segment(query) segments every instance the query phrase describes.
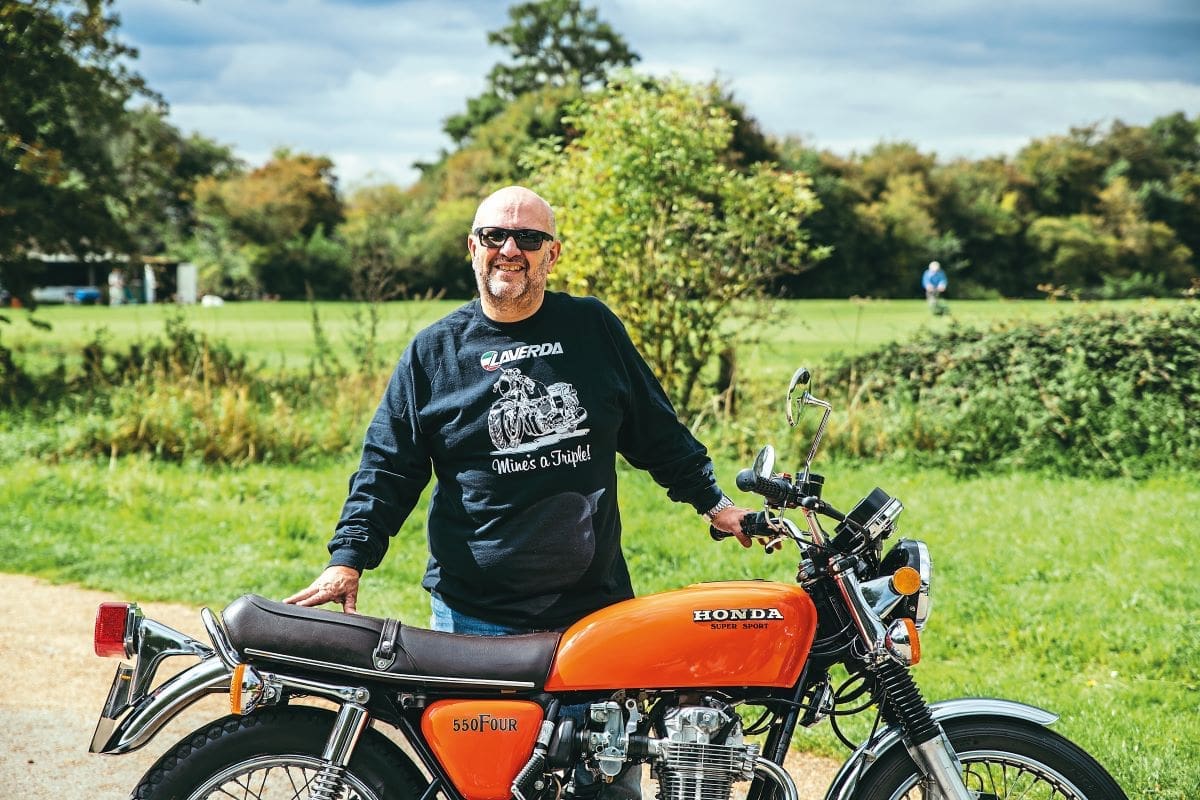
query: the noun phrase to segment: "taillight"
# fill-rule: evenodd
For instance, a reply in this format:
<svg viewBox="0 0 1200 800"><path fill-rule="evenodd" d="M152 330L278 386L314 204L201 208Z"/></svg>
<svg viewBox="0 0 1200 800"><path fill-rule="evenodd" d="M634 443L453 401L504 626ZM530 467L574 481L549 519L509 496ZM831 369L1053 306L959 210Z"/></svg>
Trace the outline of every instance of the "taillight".
<svg viewBox="0 0 1200 800"><path fill-rule="evenodd" d="M94 648L96 655L103 657L130 657L125 647L129 613L134 604L107 602L100 604L96 615L94 633Z"/></svg>

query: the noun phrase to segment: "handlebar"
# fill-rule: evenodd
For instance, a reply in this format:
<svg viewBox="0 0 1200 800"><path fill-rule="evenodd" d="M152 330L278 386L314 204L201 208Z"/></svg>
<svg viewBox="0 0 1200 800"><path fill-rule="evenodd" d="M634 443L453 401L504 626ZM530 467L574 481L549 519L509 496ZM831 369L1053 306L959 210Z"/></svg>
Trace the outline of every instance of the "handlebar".
<svg viewBox="0 0 1200 800"><path fill-rule="evenodd" d="M787 508L801 507L829 517L839 522L845 521L845 515L824 501L817 495L803 495L799 487L784 477L762 478L749 469L743 469L738 474L735 481L738 488L743 491L756 493L767 499L770 503Z"/></svg>

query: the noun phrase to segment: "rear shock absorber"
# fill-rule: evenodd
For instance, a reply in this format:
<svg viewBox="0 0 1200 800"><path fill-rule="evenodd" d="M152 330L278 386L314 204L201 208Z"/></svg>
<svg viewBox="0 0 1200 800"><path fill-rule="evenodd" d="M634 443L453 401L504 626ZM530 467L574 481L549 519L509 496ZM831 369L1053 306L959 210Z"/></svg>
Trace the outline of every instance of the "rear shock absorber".
<svg viewBox="0 0 1200 800"><path fill-rule="evenodd" d="M877 676L886 698L884 716L890 723L899 724L914 745L929 741L939 736L941 731L934 721L928 705L921 694L908 669L889 659L878 668Z"/></svg>

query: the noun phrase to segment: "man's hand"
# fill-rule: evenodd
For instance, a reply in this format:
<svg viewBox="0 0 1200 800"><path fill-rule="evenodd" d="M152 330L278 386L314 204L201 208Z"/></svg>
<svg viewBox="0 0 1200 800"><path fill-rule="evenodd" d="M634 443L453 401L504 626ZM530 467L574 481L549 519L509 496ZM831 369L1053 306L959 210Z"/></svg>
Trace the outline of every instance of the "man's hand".
<svg viewBox="0 0 1200 800"><path fill-rule="evenodd" d="M712 520L712 526L725 532L733 534L744 548L749 548L752 544L752 538L743 532L740 524L743 517L754 512L749 509L733 506L717 513Z"/></svg>
<svg viewBox="0 0 1200 800"><path fill-rule="evenodd" d="M318 606L328 602L340 602L345 613L356 613L356 604L360 574L356 569L344 566L331 566L326 568L316 580L305 589L283 600L286 603L307 607Z"/></svg>

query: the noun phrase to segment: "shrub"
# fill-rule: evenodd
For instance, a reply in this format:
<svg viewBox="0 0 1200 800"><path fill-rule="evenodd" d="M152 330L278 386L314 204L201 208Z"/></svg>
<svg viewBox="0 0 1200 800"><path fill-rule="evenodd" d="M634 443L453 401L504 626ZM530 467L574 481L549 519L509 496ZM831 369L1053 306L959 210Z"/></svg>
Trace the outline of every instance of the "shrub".
<svg viewBox="0 0 1200 800"><path fill-rule="evenodd" d="M0 347L0 407L5 417L4 458L29 453L51 458L84 455L108 457L140 453L160 460L239 464L252 462L303 463L324 457L350 454L359 446L366 421L381 393L385 375L343 371L315 361L308 374L273 374L248 367L245 357L191 329L181 316L168 318L164 337L136 344L121 353L109 349L101 332L82 347L82 369L70 376L61 364L49 373L35 375L23 367L12 352Z"/></svg>
<svg viewBox="0 0 1200 800"><path fill-rule="evenodd" d="M852 359L839 359L829 380L842 408L830 430L830 447L853 456L913 457L968 473L996 467L1050 469L1073 475L1140 476L1158 468L1200 468L1200 305L1188 303L1165 310L1089 313L1036 324L1004 324L985 331L955 326L943 332L930 332Z"/></svg>

